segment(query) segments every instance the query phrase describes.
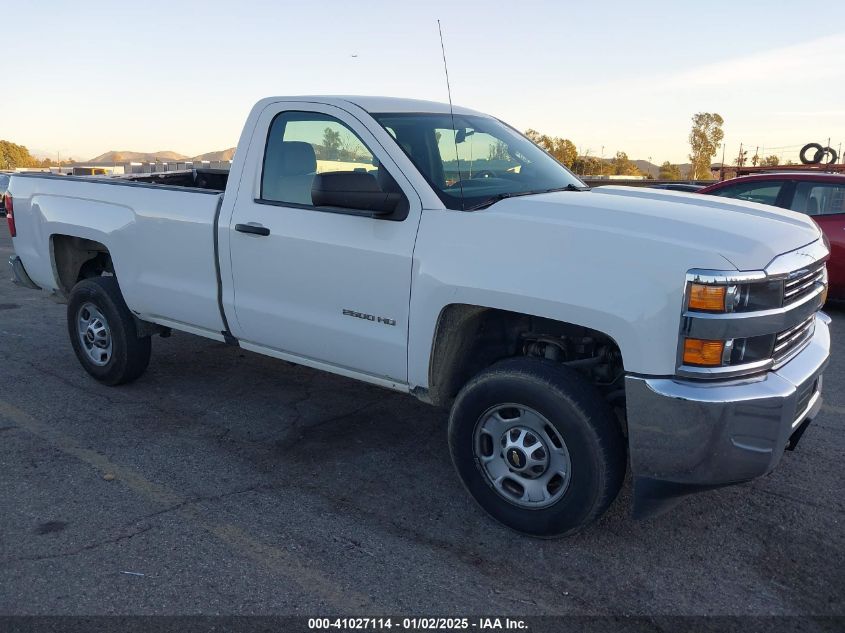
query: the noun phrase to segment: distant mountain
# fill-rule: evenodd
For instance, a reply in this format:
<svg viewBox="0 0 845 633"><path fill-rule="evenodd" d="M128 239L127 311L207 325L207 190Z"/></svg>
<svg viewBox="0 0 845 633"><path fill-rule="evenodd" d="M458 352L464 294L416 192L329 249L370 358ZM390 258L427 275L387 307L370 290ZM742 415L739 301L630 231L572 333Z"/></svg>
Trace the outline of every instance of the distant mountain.
<svg viewBox="0 0 845 633"><path fill-rule="evenodd" d="M210 152L193 157L191 160L196 161L229 161L233 159L236 148L234 147L228 149Z"/></svg>
<svg viewBox="0 0 845 633"><path fill-rule="evenodd" d="M171 151L147 152L119 151L110 151L95 157L85 162L92 163L117 163L134 162L177 161L231 161L236 148L228 149L210 152L192 157L179 153Z"/></svg>
<svg viewBox="0 0 845 633"><path fill-rule="evenodd" d="M110 151L86 161L92 163L111 163L134 162L155 162L156 160L163 161L184 160L188 158L186 155L171 151L163 151L150 153L126 151Z"/></svg>
<svg viewBox="0 0 845 633"><path fill-rule="evenodd" d="M633 160L634 163L639 170L645 175L649 175L654 178L657 178L660 169L659 166L645 160Z"/></svg>
<svg viewBox="0 0 845 633"><path fill-rule="evenodd" d="M659 178L660 166L645 160L635 160L633 161L639 170L644 174L650 175L655 179ZM689 163L678 164L682 178L686 178L692 165Z"/></svg>

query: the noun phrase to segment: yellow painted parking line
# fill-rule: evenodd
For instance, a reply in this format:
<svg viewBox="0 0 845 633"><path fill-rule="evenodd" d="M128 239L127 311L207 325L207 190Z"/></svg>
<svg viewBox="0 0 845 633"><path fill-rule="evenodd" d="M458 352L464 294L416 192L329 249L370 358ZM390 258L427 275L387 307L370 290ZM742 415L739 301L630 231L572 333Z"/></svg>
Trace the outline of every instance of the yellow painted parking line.
<svg viewBox="0 0 845 633"><path fill-rule="evenodd" d="M125 485L148 500L168 505L174 505L185 501L184 497L148 481L137 471L113 463L106 457L93 450L82 447L75 441L62 435L52 426L38 420L27 413L0 399L0 416L13 422L19 427L49 442L60 451L74 457L98 470L103 474L112 473Z"/></svg>
<svg viewBox="0 0 845 633"><path fill-rule="evenodd" d="M53 426L40 421L26 412L0 399L0 418L4 418L19 427L47 442L62 452L72 456L94 468L102 474L112 473L118 481L140 496L150 501L168 506L175 506L174 511L186 517L229 547L252 560L286 576L306 593L317 596L339 611L359 610L372 607L372 602L368 596L341 588L336 581L317 570L312 564L290 551L264 543L244 530L229 523L219 524L208 520L195 506L203 499L191 499L148 480L138 471L118 464L91 449L81 447L78 442L64 435Z"/></svg>

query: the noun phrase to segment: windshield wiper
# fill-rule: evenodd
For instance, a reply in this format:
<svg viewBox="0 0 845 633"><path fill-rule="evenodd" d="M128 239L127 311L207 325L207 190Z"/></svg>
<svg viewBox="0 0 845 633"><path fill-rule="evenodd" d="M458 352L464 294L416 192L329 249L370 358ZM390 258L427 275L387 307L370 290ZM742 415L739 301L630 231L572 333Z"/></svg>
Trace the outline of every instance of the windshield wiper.
<svg viewBox="0 0 845 633"><path fill-rule="evenodd" d="M499 201L508 198L522 196L565 191L586 191L591 188L587 186L581 187L571 183L563 187L535 190L512 192L503 192L495 195L478 204L465 208L465 211L472 211L486 208Z"/></svg>
<svg viewBox="0 0 845 633"><path fill-rule="evenodd" d="M524 191L522 192L503 192L495 195L478 204L465 208L465 211L471 211L485 208L501 200L513 197L528 195L541 192L537 191Z"/></svg>
<svg viewBox="0 0 845 633"><path fill-rule="evenodd" d="M592 188L588 186L580 186L570 183L563 187L553 188L547 189L540 192L534 192L537 193L548 193L562 191L587 191Z"/></svg>

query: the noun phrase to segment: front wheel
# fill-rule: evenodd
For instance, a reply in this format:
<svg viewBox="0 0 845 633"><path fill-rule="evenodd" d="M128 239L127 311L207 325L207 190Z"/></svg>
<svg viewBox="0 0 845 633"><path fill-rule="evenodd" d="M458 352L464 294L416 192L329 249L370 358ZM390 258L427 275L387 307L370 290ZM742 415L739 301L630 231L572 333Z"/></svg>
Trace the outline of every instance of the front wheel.
<svg viewBox="0 0 845 633"><path fill-rule="evenodd" d="M497 363L470 381L460 392L452 408L449 424L449 445L454 465L466 488L484 510L506 526L534 536L551 537L571 534L601 516L617 495L624 478L626 462L625 440L614 414L595 388L569 367L518 357Z"/></svg>
<svg viewBox="0 0 845 633"><path fill-rule="evenodd" d="M151 353L150 336L138 338L135 322L123 298L115 277L94 277L79 282L72 288L67 308L67 324L72 346L80 363L89 374L102 383L112 386L130 382L141 376L147 368Z"/></svg>

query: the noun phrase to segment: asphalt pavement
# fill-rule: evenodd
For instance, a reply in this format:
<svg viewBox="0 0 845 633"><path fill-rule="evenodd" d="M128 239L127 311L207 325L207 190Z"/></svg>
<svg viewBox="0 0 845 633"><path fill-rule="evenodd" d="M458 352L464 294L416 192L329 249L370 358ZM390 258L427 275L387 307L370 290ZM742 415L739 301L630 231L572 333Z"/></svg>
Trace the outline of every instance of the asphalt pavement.
<svg viewBox="0 0 845 633"><path fill-rule="evenodd" d="M514 614L845 614L845 496L842 491L845 456L845 309L832 310L834 356L825 377L825 405L794 453L787 453L775 473L754 482L691 496L669 514L642 521L630 519L630 483L598 524L569 539L545 541L520 536L488 519L467 496L451 467L446 444L446 413L405 396L181 333L154 341L150 370L132 385L112 389L95 383L77 363L66 335L65 308L37 292L14 287L4 269L12 245L3 221L0 238L3 269L0 284L0 614Z"/></svg>

